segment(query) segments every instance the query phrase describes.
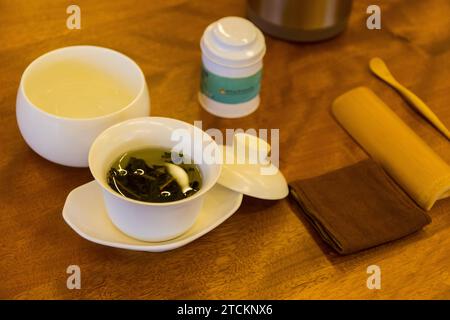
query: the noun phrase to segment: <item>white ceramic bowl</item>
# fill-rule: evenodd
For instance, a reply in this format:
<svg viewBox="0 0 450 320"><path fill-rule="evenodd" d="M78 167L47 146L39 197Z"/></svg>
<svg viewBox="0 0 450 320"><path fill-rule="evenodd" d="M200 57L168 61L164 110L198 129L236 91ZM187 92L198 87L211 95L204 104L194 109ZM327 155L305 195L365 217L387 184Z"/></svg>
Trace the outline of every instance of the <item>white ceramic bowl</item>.
<svg viewBox="0 0 450 320"><path fill-rule="evenodd" d="M99 135L92 145L89 154L89 166L92 174L102 189L107 212L114 225L120 230L131 237L145 241L165 241L176 237L187 231L194 223L201 209L205 193L209 191L216 183L221 172L221 166L220 161L204 161L203 156L205 150L209 150L209 154L221 155L219 148L213 139L200 129L190 124L174 119L158 117L144 117L124 121L107 129ZM143 202L124 197L112 189L107 182L107 173L116 159L126 152L147 147L153 147L180 151L176 147L179 143L174 136L174 132L180 132L180 128L192 142L195 138L198 143L192 143L193 147L182 151L200 167L202 178L202 185L199 191L187 198L182 200L164 203L155 203Z"/></svg>
<svg viewBox="0 0 450 320"><path fill-rule="evenodd" d="M74 167L87 167L89 148L96 137L104 130L112 125L125 120L137 117L148 116L150 112L150 100L144 74L136 63L128 57L114 50L93 46L73 46L59 49L46 53L35 60L27 67L22 76L18 91L16 107L16 114L20 132L29 146L41 156L53 162ZM29 76L44 66L67 58L75 59L92 64L123 80L127 85L134 98L128 105L124 105L122 109L102 116L90 118L76 118L59 116L47 112L35 105L28 97L25 84Z"/></svg>

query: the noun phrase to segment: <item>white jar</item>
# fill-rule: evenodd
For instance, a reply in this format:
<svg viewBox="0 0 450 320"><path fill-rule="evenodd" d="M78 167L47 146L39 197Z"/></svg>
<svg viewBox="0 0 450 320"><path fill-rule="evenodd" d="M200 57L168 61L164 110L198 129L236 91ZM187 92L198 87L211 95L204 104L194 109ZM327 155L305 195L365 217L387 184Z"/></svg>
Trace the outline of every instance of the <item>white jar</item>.
<svg viewBox="0 0 450 320"><path fill-rule="evenodd" d="M198 95L200 103L204 109L217 116L225 118L237 118L245 116L253 112L258 108L260 100L259 94L262 71L262 61L266 48L263 34L256 26L246 19L238 17L225 17L213 23L207 27L201 39L200 44L202 51L202 68L200 90Z"/></svg>

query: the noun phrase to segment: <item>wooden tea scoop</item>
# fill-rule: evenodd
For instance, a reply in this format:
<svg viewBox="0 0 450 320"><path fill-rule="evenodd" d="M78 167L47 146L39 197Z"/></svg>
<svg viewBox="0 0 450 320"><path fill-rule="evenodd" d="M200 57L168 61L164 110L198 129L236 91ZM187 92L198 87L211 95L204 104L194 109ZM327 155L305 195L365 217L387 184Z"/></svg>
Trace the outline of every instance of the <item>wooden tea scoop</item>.
<svg viewBox="0 0 450 320"><path fill-rule="evenodd" d="M372 58L369 64L371 71L376 75L398 91L412 106L432 124L445 136L450 140L450 131L446 127L429 107L418 97L415 94L398 82L390 72L388 68L382 59L378 58Z"/></svg>

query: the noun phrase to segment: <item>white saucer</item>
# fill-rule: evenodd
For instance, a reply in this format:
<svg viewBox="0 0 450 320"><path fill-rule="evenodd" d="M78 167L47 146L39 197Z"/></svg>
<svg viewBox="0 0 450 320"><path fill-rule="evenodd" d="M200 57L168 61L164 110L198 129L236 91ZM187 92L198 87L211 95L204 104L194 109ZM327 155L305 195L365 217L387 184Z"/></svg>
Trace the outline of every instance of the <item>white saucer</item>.
<svg viewBox="0 0 450 320"><path fill-rule="evenodd" d="M223 222L233 214L239 207L242 201L243 195L239 193L219 185L214 186L205 196L203 207L197 221L192 228L182 235L174 239L162 242L145 242L131 238L124 234L114 226L107 215L103 200L102 192L96 181L92 181L71 191L66 200L63 210L63 217L67 224L77 233L82 237L90 241L107 246L131 250L154 252L161 252L171 250L185 245L191 242L212 230Z"/></svg>

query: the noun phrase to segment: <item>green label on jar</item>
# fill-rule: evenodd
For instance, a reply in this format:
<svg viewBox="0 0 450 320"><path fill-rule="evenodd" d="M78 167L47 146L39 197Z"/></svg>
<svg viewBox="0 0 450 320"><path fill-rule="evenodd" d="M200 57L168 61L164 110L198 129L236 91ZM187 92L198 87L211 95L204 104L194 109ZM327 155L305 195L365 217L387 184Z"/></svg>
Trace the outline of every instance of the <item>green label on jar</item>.
<svg viewBox="0 0 450 320"><path fill-rule="evenodd" d="M222 103L233 104L244 103L254 98L259 94L262 69L253 75L248 77L240 78L229 78L220 76L209 71L203 65L202 69L200 89L202 93L211 99Z"/></svg>

